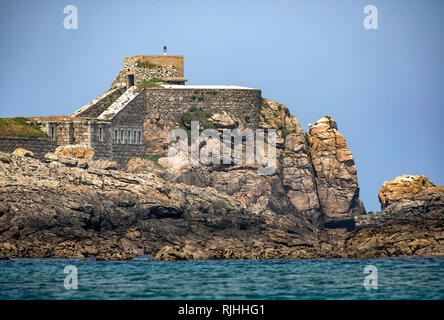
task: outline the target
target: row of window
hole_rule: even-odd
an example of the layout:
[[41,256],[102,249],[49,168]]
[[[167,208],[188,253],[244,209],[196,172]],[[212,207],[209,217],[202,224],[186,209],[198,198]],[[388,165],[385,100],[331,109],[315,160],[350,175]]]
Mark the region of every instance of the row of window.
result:
[[[130,130],[114,129],[114,133],[113,140],[114,143],[137,144],[143,144],[142,130]],[[48,132],[49,139],[56,140],[56,126],[50,124]],[[104,128],[99,126],[97,134],[99,141],[104,141]]]
[[[142,131],[138,130],[122,130],[114,129],[114,133],[113,140],[114,143],[137,144],[142,144]],[[100,136],[100,132],[99,130],[99,134]]]

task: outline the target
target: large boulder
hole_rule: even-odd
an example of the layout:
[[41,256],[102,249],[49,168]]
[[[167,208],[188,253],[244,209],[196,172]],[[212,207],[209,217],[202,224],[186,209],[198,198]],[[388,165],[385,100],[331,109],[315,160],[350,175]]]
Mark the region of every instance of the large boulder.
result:
[[34,157],[34,153],[32,151],[22,148],[16,148],[12,154],[15,155],[29,157],[33,158]]
[[232,114],[225,111],[221,111],[212,115],[208,120],[208,122],[212,124],[217,128],[224,129],[224,128],[228,128],[232,129],[237,128],[241,130],[245,129],[240,119]]
[[57,148],[54,153],[48,153],[44,156],[46,163],[61,164],[67,167],[77,167],[83,169],[89,168],[103,170],[116,170],[118,166],[117,162],[106,159],[101,159],[93,160],[94,154],[94,149],[90,147],[81,145],[64,145]]
[[441,199],[444,201],[443,194],[444,196],[444,186],[438,186],[433,183],[426,177],[422,175],[405,175],[397,177],[391,181],[385,181],[382,186],[378,194],[381,205],[381,209],[383,210],[389,206],[402,201],[424,199],[428,198],[431,199]]
[[373,212],[363,216],[356,217],[357,226],[380,225],[385,225],[393,223],[395,221],[404,221],[401,223],[415,223],[419,221],[430,220],[438,221],[439,220],[444,220],[444,186],[438,186],[433,183],[426,177],[422,175],[405,175],[397,177],[391,181],[385,181],[378,195],[381,205],[381,211]]
[[444,187],[433,184],[427,177],[420,175],[404,175],[385,182],[379,192],[379,197],[382,211],[374,212],[356,217],[356,223],[359,228],[346,237],[344,243],[344,252],[346,256],[351,258],[360,257],[384,257],[420,255],[425,256],[444,256]]
[[94,149],[90,147],[82,145],[65,145],[57,147],[54,153],[57,155],[62,156],[66,158],[74,158],[81,159],[92,160],[94,156]]
[[144,125],[144,140],[146,148],[146,155],[160,155],[168,153],[168,148],[170,144],[168,140],[168,137],[170,130],[180,127],[178,123],[170,121],[161,120],[159,115],[153,115],[145,120]]

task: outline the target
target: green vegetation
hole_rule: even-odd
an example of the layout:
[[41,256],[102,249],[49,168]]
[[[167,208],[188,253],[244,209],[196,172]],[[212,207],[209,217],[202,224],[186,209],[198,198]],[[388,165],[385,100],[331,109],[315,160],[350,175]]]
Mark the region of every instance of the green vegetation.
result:
[[20,137],[37,138],[46,138],[49,136],[41,130],[35,125],[28,124],[29,119],[22,117],[17,117],[13,118],[0,118],[0,136]]
[[279,104],[278,107],[279,113],[282,109],[283,105],[281,104]]
[[218,111],[210,110],[198,109],[197,107],[193,106],[188,110],[189,111],[182,114],[178,121],[181,126],[185,128],[190,126],[191,121],[199,121],[200,126],[205,129],[210,128],[215,128],[215,126],[209,122],[209,118],[210,118],[216,113],[218,113]]
[[149,80],[137,85],[137,87],[135,91],[136,93],[140,91],[144,88],[148,88],[157,87],[161,84],[165,84],[165,82],[161,79],[155,78],[153,78]]
[[216,90],[210,89],[212,90],[206,90],[207,95],[208,94],[215,95],[217,94],[217,90]]
[[281,135],[282,139],[286,139],[284,138],[291,133],[292,133],[292,131],[287,129],[285,125],[286,124],[284,124],[281,129]]
[[217,129],[209,120],[213,115],[221,111],[215,110],[210,110],[200,109],[195,106],[191,106],[187,112],[183,113],[177,121],[180,125],[180,127],[186,131],[188,135],[189,144],[191,144],[191,131],[190,127],[191,125],[191,121],[198,121],[201,128],[206,129]]
[[161,67],[160,65],[154,64],[147,61],[143,62],[137,61],[137,62],[136,66],[142,68],[146,68],[153,69],[151,68]]
[[268,119],[267,119],[265,114],[263,113],[261,113],[261,116],[264,122],[268,124],[269,124]]
[[161,121],[156,121],[155,125],[158,127],[161,127],[159,128],[164,129],[165,125],[166,124],[159,122]]
[[197,99],[199,101],[203,101],[204,99],[203,95],[196,96],[194,93],[191,97],[192,100],[196,100]]
[[287,153],[281,153],[280,156],[280,160],[282,160],[287,157],[293,158],[294,160],[295,156],[293,154]]
[[263,97],[262,100],[262,106],[263,108],[272,109],[270,105],[268,103]]
[[158,160],[161,158],[167,156],[164,154],[160,154],[162,155],[145,156],[147,155],[141,156],[139,156],[139,158],[152,161],[154,162],[155,166],[161,169],[165,169],[162,165],[158,163]]
[[[193,100],[204,101],[204,93],[199,94],[199,92],[198,90],[194,90],[192,96],[191,94],[191,99]],[[207,90],[206,89],[205,94],[209,94],[214,96],[215,95],[218,93],[217,90],[216,90],[210,89],[212,90]]]

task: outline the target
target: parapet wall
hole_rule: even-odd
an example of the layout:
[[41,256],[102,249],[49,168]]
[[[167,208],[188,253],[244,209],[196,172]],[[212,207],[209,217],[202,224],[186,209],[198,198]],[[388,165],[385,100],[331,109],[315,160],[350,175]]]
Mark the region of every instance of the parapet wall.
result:
[[57,142],[44,138],[33,138],[11,137],[0,137],[0,151],[8,153],[12,153],[15,149],[19,148],[23,148],[31,151],[34,153],[35,157],[41,160],[44,159],[44,155],[50,152],[54,152],[57,146]]
[[255,128],[258,126],[261,108],[261,91],[257,89],[233,89],[229,88],[225,89],[218,89],[202,88],[196,89],[192,88],[149,88],[145,90],[147,110],[147,116],[157,116],[163,120],[175,121],[185,112],[187,112],[192,106],[203,109],[228,111],[240,118],[244,125],[251,128]]

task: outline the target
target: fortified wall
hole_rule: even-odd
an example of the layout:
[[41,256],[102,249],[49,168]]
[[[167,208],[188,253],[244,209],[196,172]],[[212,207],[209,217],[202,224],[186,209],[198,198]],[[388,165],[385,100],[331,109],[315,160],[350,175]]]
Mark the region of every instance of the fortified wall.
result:
[[11,152],[20,147],[30,150],[40,159],[47,153],[55,151],[56,146],[78,144],[94,148],[94,159],[105,159],[117,162],[122,167],[130,158],[145,155],[147,147],[144,138],[144,121],[148,117],[170,121],[176,121],[192,108],[228,112],[239,118],[245,127],[255,128],[259,125],[262,104],[261,91],[257,89],[237,86],[185,85],[183,56],[153,55],[141,55],[125,58],[123,66],[115,78],[109,90],[68,116],[32,117],[28,119],[31,124],[38,127],[48,135],[48,139],[25,139],[10,137],[0,138],[0,151]]
[[8,153],[11,153],[18,148],[23,148],[29,150],[33,152],[35,157],[41,160],[43,160],[46,153],[52,152],[57,148],[57,143],[47,138],[35,138],[13,137],[8,137],[2,136],[0,139],[0,151]]
[[173,121],[178,119],[184,113],[188,111],[191,107],[195,107],[203,109],[219,111],[227,111],[238,117],[246,127],[254,128],[258,126],[262,100],[260,90],[251,88],[231,86],[193,86],[165,85],[158,88],[147,88],[145,91],[147,116],[159,116],[160,119]]

